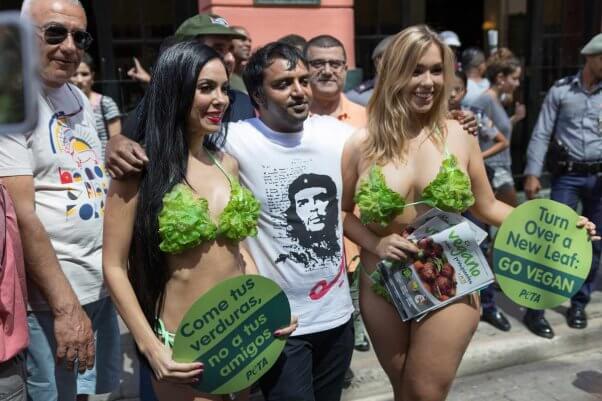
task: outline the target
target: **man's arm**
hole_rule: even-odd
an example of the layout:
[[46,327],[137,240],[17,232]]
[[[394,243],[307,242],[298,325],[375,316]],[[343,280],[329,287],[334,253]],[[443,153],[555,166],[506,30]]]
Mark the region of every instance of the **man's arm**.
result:
[[525,169],[525,180],[524,187],[527,198],[531,199],[535,197],[541,188],[539,180],[543,168],[545,157],[554,128],[559,107],[559,103],[556,88],[552,87],[549,91],[544,100],[527,149],[527,165]]
[[66,357],[67,368],[72,369],[76,358],[80,361],[78,365],[80,372],[93,368],[95,351],[92,327],[89,319],[80,304],[72,288],[60,267],[59,263],[46,231],[35,212],[34,203],[34,188],[32,176],[3,177],[3,182],[14,202],[21,235],[27,276],[40,290],[47,301],[54,316],[54,333],[57,345],[56,355],[59,360]]
[[148,161],[146,154],[141,145],[123,135],[112,135],[108,142],[106,149],[106,167],[109,174],[113,179],[120,179],[131,175],[140,173]]
[[139,122],[144,100],[142,100],[127,116],[122,127],[121,134],[115,135],[111,134],[110,138],[106,147],[105,165],[110,176],[115,179],[119,179],[140,173],[148,161],[143,148],[140,144],[144,139],[141,131]]

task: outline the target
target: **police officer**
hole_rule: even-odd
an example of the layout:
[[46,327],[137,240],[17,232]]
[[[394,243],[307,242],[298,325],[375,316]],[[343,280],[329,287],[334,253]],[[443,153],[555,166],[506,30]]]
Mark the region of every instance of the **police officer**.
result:
[[[366,80],[356,87],[345,93],[348,99],[355,103],[366,107],[374,89],[376,77],[372,79]],[[374,49],[372,54],[372,58],[377,75],[381,57],[387,47],[392,40],[394,36],[392,35],[381,40]]]
[[[543,169],[546,152],[548,152],[549,168],[552,175],[551,188],[551,199],[565,204],[575,209],[580,201],[583,206],[583,215],[602,228],[602,33],[595,36],[581,51],[586,60],[582,69],[576,75],[562,78],[550,89],[544,101],[528,147],[524,187],[528,199],[535,198],[541,187],[539,177]],[[582,287],[571,299],[571,305],[567,313],[567,323],[571,328],[584,329],[587,325],[585,307],[589,301],[600,259],[602,244],[598,241],[593,243],[593,254],[591,270]],[[523,319],[530,331],[541,337],[552,338],[555,334],[544,316],[544,311],[528,310]]]

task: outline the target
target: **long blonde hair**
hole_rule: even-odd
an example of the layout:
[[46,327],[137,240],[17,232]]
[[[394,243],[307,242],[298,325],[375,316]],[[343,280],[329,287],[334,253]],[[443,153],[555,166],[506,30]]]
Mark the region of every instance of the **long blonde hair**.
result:
[[389,161],[401,162],[404,158],[412,118],[417,118],[411,112],[409,100],[404,94],[404,89],[409,82],[420,59],[430,46],[434,44],[438,46],[442,54],[444,87],[434,100],[433,106],[426,117],[425,127],[429,129],[432,134],[438,131],[443,131],[448,110],[448,101],[449,93],[454,74],[454,55],[450,48],[441,41],[436,33],[425,25],[417,25],[405,29],[396,35],[383,54],[375,87],[374,92],[367,106],[368,122],[367,127],[368,135],[365,142],[364,155],[370,160],[379,164],[383,164]]

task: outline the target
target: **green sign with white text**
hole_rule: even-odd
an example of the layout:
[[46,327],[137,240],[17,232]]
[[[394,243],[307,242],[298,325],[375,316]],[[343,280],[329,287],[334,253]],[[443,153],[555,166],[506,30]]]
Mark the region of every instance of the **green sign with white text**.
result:
[[200,381],[193,386],[200,392],[215,394],[225,394],[234,393],[249,387],[261,377],[275,363],[284,347],[286,339],[275,337],[273,333],[278,329],[289,325],[291,317],[290,308],[287,297],[277,284],[267,278],[256,275],[245,275],[226,280],[215,287],[198,299],[188,311],[181,322],[176,334],[173,351],[174,360],[180,362],[189,362],[198,361],[204,363],[204,371]]
[[534,309],[543,309],[555,307],[567,300],[579,290],[588,274],[591,267],[592,253],[592,245],[585,229],[575,227],[579,217],[570,207],[551,200],[539,199],[524,203],[513,211],[504,222],[498,231],[494,246],[493,259],[493,269],[502,291],[512,300],[519,305]]

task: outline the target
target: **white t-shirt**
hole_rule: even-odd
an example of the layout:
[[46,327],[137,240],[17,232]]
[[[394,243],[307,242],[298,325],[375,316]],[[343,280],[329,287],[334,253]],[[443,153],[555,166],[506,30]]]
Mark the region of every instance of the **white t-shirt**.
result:
[[484,78],[478,82],[474,81],[475,80],[468,78],[467,83],[466,94],[461,104],[468,107],[473,105],[474,101],[484,92],[490,87],[490,83],[488,79]]
[[300,335],[319,332],[337,327],[347,322],[353,312],[342,249],[343,239],[341,212],[342,183],[341,158],[345,141],[355,129],[329,116],[312,116],[305,121],[303,131],[296,133],[282,133],[273,131],[257,118],[229,124],[226,151],[239,161],[241,182],[251,190],[261,203],[258,236],[246,240],[260,273],[278,283],[286,294],[291,304],[292,314],[299,317],[299,326],[293,335]]
[[[59,88],[45,88],[44,93],[39,99],[40,116],[37,128],[25,134],[0,135],[0,176],[17,176],[32,175],[34,180],[36,212],[48,234],[62,269],[83,306],[108,295],[103,285],[102,266],[102,231],[105,200],[108,187],[108,181],[101,155],[101,144],[95,128],[95,118],[88,100],[79,89],[67,83]],[[29,294],[30,307],[34,310],[46,310],[48,306],[38,289],[30,283]]]

